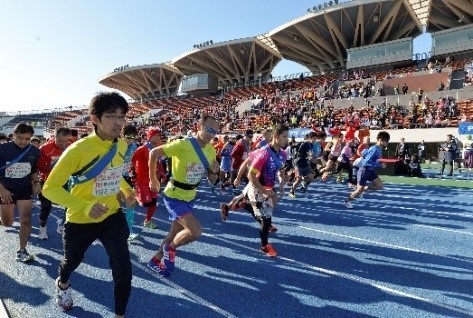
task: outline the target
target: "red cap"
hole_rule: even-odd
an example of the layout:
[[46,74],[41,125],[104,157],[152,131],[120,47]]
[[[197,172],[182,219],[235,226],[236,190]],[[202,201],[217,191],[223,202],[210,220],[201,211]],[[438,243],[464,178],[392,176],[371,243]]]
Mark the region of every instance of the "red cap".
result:
[[157,134],[161,134],[161,129],[158,127],[150,127],[147,132],[147,139],[150,140],[153,136]]

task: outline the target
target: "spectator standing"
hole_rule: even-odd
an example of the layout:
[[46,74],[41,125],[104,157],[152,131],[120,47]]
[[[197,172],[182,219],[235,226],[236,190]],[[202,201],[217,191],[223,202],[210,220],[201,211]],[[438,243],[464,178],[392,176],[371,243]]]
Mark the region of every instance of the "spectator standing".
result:
[[448,163],[450,167],[449,171],[448,176],[453,176],[453,167],[454,161],[456,158],[458,147],[456,140],[452,137],[454,136],[448,133],[447,138],[445,145],[440,147],[440,151],[441,149],[444,153],[443,154],[442,167],[441,165],[440,177],[443,177],[443,175],[445,168],[446,164]]
[[417,149],[418,147],[418,155],[419,163],[421,163],[425,162],[426,156],[426,146],[424,140],[423,140],[418,144]]

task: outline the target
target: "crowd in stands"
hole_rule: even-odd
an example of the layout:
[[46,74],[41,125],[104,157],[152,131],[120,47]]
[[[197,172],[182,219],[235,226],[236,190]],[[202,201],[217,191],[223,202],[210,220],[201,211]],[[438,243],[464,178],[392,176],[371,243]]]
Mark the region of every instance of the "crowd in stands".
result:
[[[412,93],[406,85],[394,88],[395,94],[413,94],[408,105],[393,104],[382,98],[380,103],[371,104],[372,97],[385,95],[382,81],[389,78],[408,75],[416,71],[429,70],[440,73],[444,67],[462,67],[465,71],[465,82],[471,81],[473,70],[473,61],[469,59],[456,62],[451,59],[442,64],[437,61],[431,61],[421,68],[412,66],[386,71],[371,73],[361,70],[308,77],[301,76],[278,82],[268,82],[249,87],[240,87],[219,96],[195,97],[170,97],[153,101],[131,103],[131,110],[127,119],[144,132],[148,126],[160,126],[170,135],[184,135],[190,130],[195,132],[197,120],[203,112],[213,114],[220,121],[220,132],[242,132],[249,128],[256,130],[262,130],[278,123],[284,123],[293,128],[311,128],[315,130],[328,130],[335,127],[345,130],[348,125],[362,125],[375,129],[450,127],[457,126],[459,121],[473,120],[473,108],[470,101],[458,102],[454,97],[446,95],[437,100],[431,100],[421,88]],[[66,124],[78,116],[82,116],[72,125],[80,134],[89,132],[92,128],[86,115],[88,109],[64,111],[47,123],[50,129]],[[257,105],[247,110],[238,109],[242,102],[253,99],[262,99]],[[351,100],[357,97],[365,98],[365,107],[354,107]],[[347,107],[335,108],[331,102],[336,99],[343,100]],[[437,91],[445,90],[445,83],[439,83]],[[149,112],[158,109],[162,111]]]

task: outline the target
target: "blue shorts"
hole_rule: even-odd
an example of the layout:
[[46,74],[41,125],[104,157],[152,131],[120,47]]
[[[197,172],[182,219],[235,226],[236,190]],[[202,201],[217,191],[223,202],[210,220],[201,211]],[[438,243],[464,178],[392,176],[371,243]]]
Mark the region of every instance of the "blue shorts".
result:
[[170,221],[174,221],[179,218],[181,218],[186,215],[190,213],[192,213],[193,206],[194,204],[194,200],[188,202],[177,199],[170,198],[164,195],[163,196],[163,200],[169,214],[169,219]]
[[220,170],[225,171],[223,172],[228,173],[231,169],[231,159],[229,160],[225,158],[223,158],[220,165]]
[[372,169],[360,168],[357,173],[357,177],[358,185],[365,186],[366,186],[367,182],[370,182],[378,178],[378,176],[376,172]]

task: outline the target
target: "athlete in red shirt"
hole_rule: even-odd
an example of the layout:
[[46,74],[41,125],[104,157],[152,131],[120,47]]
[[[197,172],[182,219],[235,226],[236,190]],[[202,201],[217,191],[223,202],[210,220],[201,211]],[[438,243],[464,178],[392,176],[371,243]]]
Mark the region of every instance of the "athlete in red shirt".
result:
[[[66,127],[56,128],[54,138],[41,146],[40,147],[40,157],[38,163],[37,169],[39,173],[39,178],[42,186],[45,182],[55,164],[67,146],[68,146],[71,135],[70,129]],[[39,216],[39,238],[46,241],[48,238],[46,224],[52,208],[52,203],[39,192],[38,196],[41,206],[41,210]]]
[[[162,144],[162,132],[160,128],[151,126],[147,132],[147,139],[134,153],[131,162],[131,168],[135,176],[135,199],[141,207],[146,208],[146,216],[143,225],[152,229],[157,228],[157,225],[151,221],[151,219],[157,208],[157,202],[158,192],[152,191],[149,187],[150,178],[148,164],[150,150]],[[155,168],[158,172],[158,167]]]

